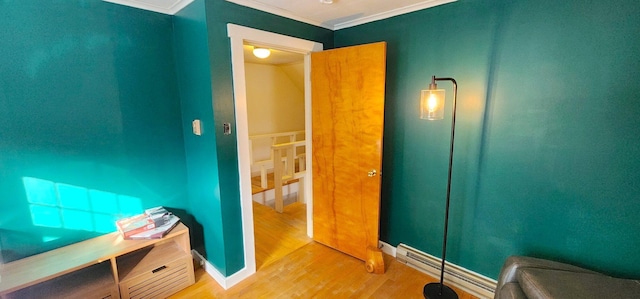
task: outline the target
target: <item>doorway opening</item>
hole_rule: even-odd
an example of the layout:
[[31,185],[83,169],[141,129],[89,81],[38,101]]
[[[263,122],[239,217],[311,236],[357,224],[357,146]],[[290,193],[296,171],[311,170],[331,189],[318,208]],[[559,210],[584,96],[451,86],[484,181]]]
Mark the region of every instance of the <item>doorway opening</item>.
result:
[[[310,138],[305,138],[305,147],[304,152],[306,157],[311,157],[311,104],[310,81],[310,52],[322,51],[323,45],[319,43],[232,24],[228,24],[227,28],[231,44],[232,63],[237,140],[238,144],[238,159],[240,174],[240,186],[245,268],[228,279],[228,285],[232,285],[256,272],[256,241],[254,225],[254,202],[251,187],[251,157],[249,139],[249,120],[247,96],[247,88],[244,51],[245,45],[256,45],[286,52],[296,53],[303,56],[304,100],[304,133]],[[310,159],[305,159],[304,164],[308,174],[304,176],[304,193],[307,235],[311,238],[313,233],[312,220],[312,192],[311,163]]]
[[[244,51],[247,112],[250,154],[256,265],[257,270],[280,259],[311,241],[306,232],[306,204],[304,198],[304,179],[306,163],[305,147],[304,54],[263,47],[253,43],[245,42],[243,46]],[[261,49],[268,54],[255,53],[255,49]],[[284,155],[285,150],[291,152]]]

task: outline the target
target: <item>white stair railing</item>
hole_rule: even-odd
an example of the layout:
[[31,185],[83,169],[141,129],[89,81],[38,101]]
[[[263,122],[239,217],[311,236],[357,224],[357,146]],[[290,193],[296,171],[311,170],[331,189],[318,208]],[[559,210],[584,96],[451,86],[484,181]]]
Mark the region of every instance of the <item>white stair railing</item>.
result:
[[[304,141],[305,138],[303,130],[299,131],[296,131],[268,134],[255,135],[249,136],[249,139],[251,168],[252,174],[256,169],[260,171],[261,187],[266,190],[267,186],[267,175],[270,170],[274,171],[274,155],[273,150],[271,147],[278,144]],[[293,151],[294,157],[304,155],[304,142],[295,144]],[[301,169],[304,170],[304,164],[301,164]]]
[[[304,146],[305,141],[298,141],[296,142],[292,142],[280,144],[272,146],[274,161],[280,161],[274,164],[274,183],[275,205],[275,210],[280,213],[283,213],[284,204],[283,193],[282,189],[283,185],[289,181],[297,179],[298,183],[297,202],[304,202],[303,191],[304,193],[305,158],[305,154],[295,155],[295,151],[297,147]],[[300,166],[296,172],[296,164]]]

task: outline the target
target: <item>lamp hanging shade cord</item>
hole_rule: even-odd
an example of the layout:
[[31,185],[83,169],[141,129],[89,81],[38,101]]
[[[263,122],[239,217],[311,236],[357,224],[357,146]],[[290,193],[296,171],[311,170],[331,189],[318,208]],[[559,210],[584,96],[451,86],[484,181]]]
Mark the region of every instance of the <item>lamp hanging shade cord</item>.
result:
[[454,145],[456,114],[457,92],[457,82],[452,78],[437,78],[433,75],[432,82],[429,89],[436,88],[435,81],[451,81],[453,84],[453,91],[454,95],[453,100],[453,106],[451,131],[450,142],[449,163],[447,187],[446,197],[445,214],[443,239],[442,260],[441,266],[440,281],[438,284],[432,283],[425,285],[423,292],[424,297],[429,299],[440,298],[458,298],[457,294],[450,288],[444,285],[444,273],[446,257],[446,251],[448,228],[450,201],[452,174],[453,165]]

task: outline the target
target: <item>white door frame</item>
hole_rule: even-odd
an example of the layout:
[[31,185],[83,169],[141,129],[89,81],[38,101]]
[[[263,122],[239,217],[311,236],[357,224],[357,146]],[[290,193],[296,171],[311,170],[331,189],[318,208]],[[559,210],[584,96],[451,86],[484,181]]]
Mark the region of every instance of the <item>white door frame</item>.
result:
[[311,109],[310,52],[323,51],[323,44],[315,42],[232,24],[227,24],[227,29],[230,40],[232,65],[238,156],[243,238],[245,268],[227,278],[224,278],[224,282],[217,281],[226,289],[241,281],[256,272],[254,227],[252,203],[248,124],[243,44],[246,42],[259,44],[263,46],[286,51],[304,54],[305,115],[306,166],[307,172],[304,177],[305,192],[304,196],[307,206],[307,234],[312,238],[313,231],[312,210],[313,200],[312,196],[311,151]]

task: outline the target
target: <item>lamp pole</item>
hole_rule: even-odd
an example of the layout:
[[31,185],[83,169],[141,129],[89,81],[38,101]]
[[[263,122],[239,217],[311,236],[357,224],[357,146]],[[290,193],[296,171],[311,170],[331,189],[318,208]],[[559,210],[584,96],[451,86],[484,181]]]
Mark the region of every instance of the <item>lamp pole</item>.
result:
[[437,89],[436,81],[448,81],[452,82],[454,95],[453,100],[453,106],[451,131],[450,142],[449,162],[448,175],[446,198],[445,214],[443,240],[442,258],[440,278],[440,283],[430,283],[424,286],[423,292],[424,298],[431,299],[444,298],[449,299],[453,298],[457,299],[458,295],[449,287],[443,284],[446,255],[446,250],[448,229],[450,200],[454,147],[456,112],[457,90],[457,83],[455,79],[451,78],[438,78],[433,76],[429,89]]

